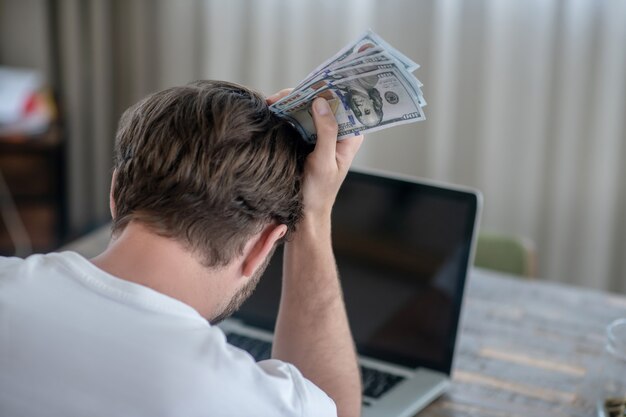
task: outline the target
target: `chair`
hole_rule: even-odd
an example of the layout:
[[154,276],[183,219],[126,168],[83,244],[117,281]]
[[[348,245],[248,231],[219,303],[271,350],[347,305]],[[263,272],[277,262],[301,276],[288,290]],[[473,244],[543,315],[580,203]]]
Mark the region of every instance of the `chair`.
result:
[[479,235],[477,245],[475,261],[475,266],[515,275],[522,276],[528,278],[533,278],[537,276],[537,271],[536,252],[534,243],[529,239],[522,237],[510,235],[502,235],[485,233]]

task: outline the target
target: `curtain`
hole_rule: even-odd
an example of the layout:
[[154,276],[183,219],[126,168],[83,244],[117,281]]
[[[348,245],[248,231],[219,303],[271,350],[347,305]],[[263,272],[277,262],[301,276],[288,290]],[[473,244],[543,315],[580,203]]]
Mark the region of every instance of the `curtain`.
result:
[[355,164],[467,185],[480,189],[485,196],[482,230],[530,237],[537,244],[540,276],[544,279],[626,292],[626,169],[622,163],[626,158],[626,2],[619,0],[532,0],[522,1],[482,0],[275,0],[97,1],[64,0],[52,3],[59,56],[58,77],[63,94],[70,138],[70,218],[76,231],[106,220],[112,144],[117,119],[123,109],[149,92],[199,78],[223,79],[243,83],[267,93],[295,84],[314,67],[369,27],[423,66],[415,73],[424,84],[427,121],[370,134]]

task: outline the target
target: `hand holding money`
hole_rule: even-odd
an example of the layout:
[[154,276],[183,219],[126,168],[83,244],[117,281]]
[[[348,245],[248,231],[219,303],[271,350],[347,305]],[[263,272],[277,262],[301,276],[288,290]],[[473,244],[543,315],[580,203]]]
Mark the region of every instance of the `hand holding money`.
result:
[[421,83],[410,73],[420,66],[388,44],[369,29],[360,37],[313,71],[293,90],[270,106],[271,111],[290,122],[301,134],[306,141],[314,143],[317,137],[312,115],[312,103],[315,98],[321,97],[327,100],[338,123],[338,139],[360,135],[365,132],[378,130],[401,124],[425,120],[423,108],[426,104],[421,89]]

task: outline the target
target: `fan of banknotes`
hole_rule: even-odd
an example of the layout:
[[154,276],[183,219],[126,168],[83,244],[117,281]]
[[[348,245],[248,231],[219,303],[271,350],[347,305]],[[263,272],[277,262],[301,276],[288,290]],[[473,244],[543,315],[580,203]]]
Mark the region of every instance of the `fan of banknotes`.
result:
[[312,101],[318,96],[327,99],[339,125],[338,139],[349,137],[406,123],[420,121],[425,119],[423,108],[426,104],[421,89],[422,83],[411,74],[420,66],[398,51],[369,29],[354,42],[344,48],[309,74],[290,94],[270,106],[270,110],[279,116],[288,120],[301,134],[306,141],[313,143],[317,140],[311,112]]

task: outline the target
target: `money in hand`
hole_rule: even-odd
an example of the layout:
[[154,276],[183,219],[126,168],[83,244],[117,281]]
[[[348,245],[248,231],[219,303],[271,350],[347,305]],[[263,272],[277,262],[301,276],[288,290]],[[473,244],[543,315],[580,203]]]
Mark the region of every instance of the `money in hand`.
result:
[[401,124],[414,122],[426,119],[422,108],[426,105],[421,89],[422,84],[411,74],[420,66],[388,44],[372,31],[368,30],[354,42],[344,48],[309,74],[290,94],[270,106],[270,110],[289,121],[300,133],[307,142],[315,143],[316,133],[312,117],[311,103],[315,98],[322,97],[327,100],[337,120],[339,128],[338,135],[339,140],[344,138]]

